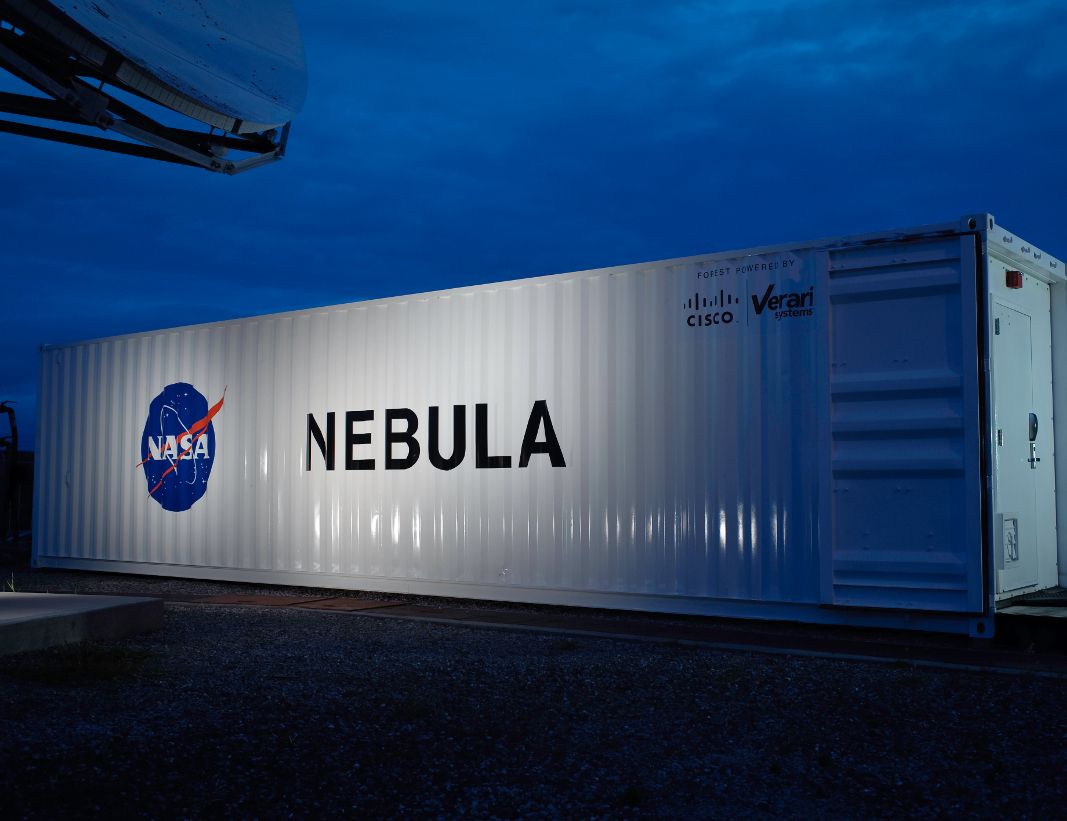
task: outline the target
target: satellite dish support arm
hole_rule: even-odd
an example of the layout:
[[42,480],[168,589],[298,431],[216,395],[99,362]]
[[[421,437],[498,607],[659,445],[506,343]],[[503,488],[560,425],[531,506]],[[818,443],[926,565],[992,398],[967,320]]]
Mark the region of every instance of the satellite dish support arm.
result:
[[[282,127],[281,137],[273,150],[237,161],[223,160],[200,152],[114,116],[108,109],[122,104],[74,79],[66,86],[0,42],[0,62],[13,73],[59,102],[70,106],[77,118],[42,114],[45,118],[73,122],[83,121],[104,130],[110,130],[166,153],[167,157],[153,156],[158,159],[174,157],[179,163],[199,166],[208,170],[232,175],[280,160],[284,155],[289,129],[289,122]],[[15,128],[0,127],[0,131],[8,131],[126,153],[146,154],[140,151],[134,153],[126,143],[13,123],[2,123]],[[143,119],[165,129],[142,115]]]

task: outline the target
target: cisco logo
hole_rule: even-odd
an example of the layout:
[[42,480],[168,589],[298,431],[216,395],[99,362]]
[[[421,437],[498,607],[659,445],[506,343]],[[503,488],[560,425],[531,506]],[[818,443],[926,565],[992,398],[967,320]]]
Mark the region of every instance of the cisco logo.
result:
[[179,382],[167,386],[151,402],[141,442],[142,461],[136,467],[144,467],[149,495],[166,510],[176,512],[188,510],[205,494],[215,456],[215,433],[212,420],[223,406],[225,395],[209,408],[207,399],[190,384]]
[[717,325],[727,325],[733,323],[740,304],[737,296],[720,289],[718,293],[703,294],[695,293],[693,297],[688,298],[682,309],[687,313],[686,324],[691,327],[699,327]]

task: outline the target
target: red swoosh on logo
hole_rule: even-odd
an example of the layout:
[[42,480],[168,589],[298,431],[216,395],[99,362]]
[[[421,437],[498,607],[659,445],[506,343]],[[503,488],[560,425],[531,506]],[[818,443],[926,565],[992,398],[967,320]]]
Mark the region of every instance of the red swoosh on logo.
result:
[[[224,388],[223,397],[211,408],[206,416],[195,423],[186,433],[194,435],[189,447],[182,451],[175,459],[173,464],[165,471],[157,485],[149,491],[149,497],[161,486],[166,475],[175,469],[177,461],[192,450],[199,438],[203,435],[213,418],[221,409],[223,405],[227,388]],[[150,456],[134,467],[139,467],[149,460]]]

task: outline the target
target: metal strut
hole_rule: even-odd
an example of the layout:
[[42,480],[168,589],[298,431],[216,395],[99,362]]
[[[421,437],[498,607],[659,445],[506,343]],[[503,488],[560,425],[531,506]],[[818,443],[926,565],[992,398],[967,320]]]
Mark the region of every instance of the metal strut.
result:
[[[280,160],[284,155],[289,129],[287,122],[279,135],[274,131],[243,137],[199,133],[165,126],[125,104],[85,84],[72,75],[64,81],[0,41],[0,65],[53,99],[48,99],[0,92],[0,112],[22,116],[81,125],[90,125],[105,131],[112,131],[143,144],[139,145],[83,134],[4,120],[0,120],[0,131],[118,153],[200,167],[210,171],[232,175]],[[236,161],[220,158],[231,149],[257,153]],[[15,34],[5,30],[2,34],[10,38]],[[77,72],[81,67],[72,61]]]

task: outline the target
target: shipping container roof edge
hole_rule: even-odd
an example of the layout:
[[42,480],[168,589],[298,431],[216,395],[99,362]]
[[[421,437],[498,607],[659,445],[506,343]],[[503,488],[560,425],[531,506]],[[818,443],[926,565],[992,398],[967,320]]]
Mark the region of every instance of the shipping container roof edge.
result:
[[1050,285],[1067,283],[1067,272],[1062,261],[1047,254],[999,226],[995,226],[987,232],[986,249],[989,254],[1007,265],[1018,266],[1027,273]]
[[[905,228],[847,235],[718,252],[508,280],[488,284],[501,288],[632,271],[771,254],[789,251],[831,249],[847,246],[932,237],[971,232],[981,235],[989,253],[1008,264],[1018,265],[1028,273],[1049,284],[1067,283],[1064,263],[1021,239],[999,225],[990,213],[968,214],[953,222],[927,224]],[[486,284],[460,286],[460,287],[305,308],[262,315],[253,315],[162,329],[155,329],[84,340],[40,344],[39,349],[43,351],[115,340],[195,330],[213,326],[219,322],[256,318],[297,316],[313,312],[356,305],[370,307],[415,299],[422,300],[465,294],[476,288],[484,289]]]

